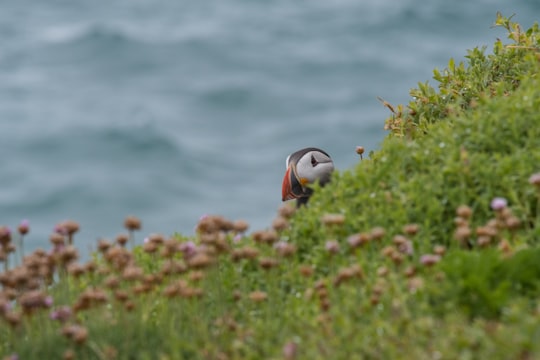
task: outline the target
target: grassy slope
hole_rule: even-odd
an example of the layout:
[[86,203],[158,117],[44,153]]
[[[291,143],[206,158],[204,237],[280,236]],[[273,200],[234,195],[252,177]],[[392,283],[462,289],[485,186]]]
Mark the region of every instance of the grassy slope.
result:
[[[19,304],[0,313],[5,320],[15,319],[13,328],[0,320],[0,355],[17,354],[24,359],[40,358],[155,359],[201,358],[210,359],[300,358],[304,359],[519,358],[540,358],[540,248],[538,244],[540,224],[540,191],[528,182],[530,175],[540,170],[540,85],[538,77],[538,28],[523,33],[505,18],[496,19],[520,48],[506,47],[496,42],[494,55],[486,56],[479,50],[471,50],[468,67],[450,63],[447,71],[434,73],[440,84],[438,92],[420,83],[408,112],[396,106],[387,124],[392,132],[378,151],[352,169],[336,173],[331,184],[317,191],[309,206],[280,222],[288,226],[283,230],[258,232],[237,241],[229,223],[214,217],[201,222],[197,239],[176,238],[166,245],[156,242],[157,252],[147,247],[124,252],[118,249],[97,254],[95,270],[89,267],[76,277],[73,263],[65,264],[55,257],[55,284],[40,290],[54,300],[53,310],[44,306],[26,310]],[[63,306],[80,309],[63,324],[49,319],[49,312]],[[189,239],[198,243],[198,261],[185,257],[186,251],[173,244],[186,244]],[[496,212],[489,207],[493,197],[506,197],[509,206]],[[295,244],[289,255],[274,244]],[[456,221],[456,208],[467,204],[473,215],[462,207]],[[0,295],[1,302],[11,285],[5,285]],[[77,324],[72,336],[61,335]],[[385,233],[379,237],[371,230],[377,227]],[[172,244],[168,258],[162,250]],[[11,272],[0,280],[10,283]],[[173,264],[181,271],[170,272]],[[350,245],[361,238],[362,245]],[[24,294],[26,284],[17,290]],[[476,235],[488,231],[489,236]]]

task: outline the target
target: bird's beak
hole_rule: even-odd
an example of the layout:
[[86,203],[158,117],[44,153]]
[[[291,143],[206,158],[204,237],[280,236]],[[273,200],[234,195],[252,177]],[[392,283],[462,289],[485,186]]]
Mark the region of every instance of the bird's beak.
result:
[[307,181],[304,179],[298,179],[295,173],[294,169],[294,165],[290,165],[287,169],[283,180],[282,187],[282,201],[288,201],[286,200],[296,199],[304,195],[304,191],[303,186]]

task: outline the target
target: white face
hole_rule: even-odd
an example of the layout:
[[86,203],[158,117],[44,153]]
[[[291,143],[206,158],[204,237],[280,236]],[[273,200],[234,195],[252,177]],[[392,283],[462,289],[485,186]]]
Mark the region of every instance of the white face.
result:
[[[301,158],[296,165],[296,171],[299,178],[303,178],[308,180],[308,183],[313,183],[317,180],[323,183],[328,182],[334,167],[332,160],[326,155],[317,151],[309,151]],[[287,163],[288,165],[289,158],[287,158]]]

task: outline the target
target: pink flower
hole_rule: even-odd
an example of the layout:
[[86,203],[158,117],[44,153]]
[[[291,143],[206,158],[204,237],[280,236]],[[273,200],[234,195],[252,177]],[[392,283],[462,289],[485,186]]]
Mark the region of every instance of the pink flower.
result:
[[236,234],[233,239],[233,241],[235,244],[240,243],[242,239],[242,235],[240,234]]
[[184,254],[184,256],[189,257],[193,256],[196,253],[197,249],[196,244],[191,241],[187,241],[189,242],[182,243],[179,248]]
[[495,197],[491,202],[491,208],[496,211],[502,210],[503,209],[507,207],[507,201],[505,198],[499,197]]
[[528,181],[529,181],[529,183],[536,186],[540,186],[540,173],[536,173],[532,175],[531,175]]
[[426,266],[432,266],[437,263],[441,260],[441,256],[440,255],[430,254],[424,254],[426,255],[422,255],[420,259],[421,264],[425,265]]
[[50,319],[55,320],[56,320],[63,323],[67,321],[71,317],[72,313],[71,308],[67,306],[63,306],[55,310],[50,313]]
[[413,244],[411,240],[406,240],[403,244],[399,245],[399,246],[398,250],[402,253],[408,255],[413,255],[414,251]]
[[283,355],[285,359],[290,360],[295,359],[297,354],[297,352],[298,344],[292,341],[287,343],[286,343],[283,348]]
[[339,252],[340,246],[337,240],[328,240],[325,245],[325,248],[329,253],[334,254]]

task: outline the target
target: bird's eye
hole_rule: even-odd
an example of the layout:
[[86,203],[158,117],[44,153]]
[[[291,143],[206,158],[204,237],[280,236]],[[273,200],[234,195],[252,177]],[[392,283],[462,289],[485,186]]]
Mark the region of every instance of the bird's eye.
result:
[[312,154],[311,157],[311,164],[314,168],[318,163],[314,156]]

